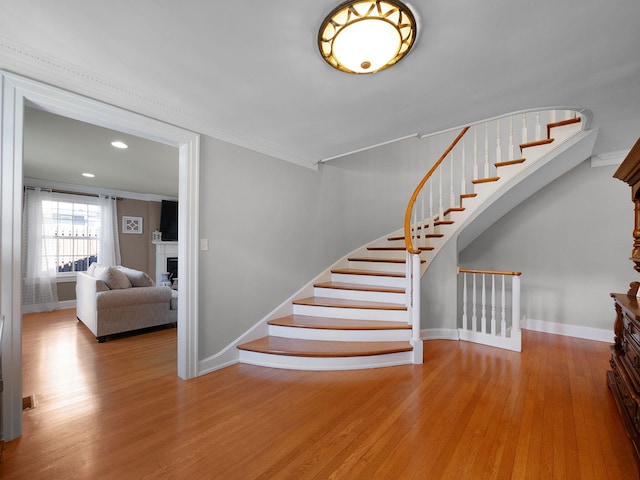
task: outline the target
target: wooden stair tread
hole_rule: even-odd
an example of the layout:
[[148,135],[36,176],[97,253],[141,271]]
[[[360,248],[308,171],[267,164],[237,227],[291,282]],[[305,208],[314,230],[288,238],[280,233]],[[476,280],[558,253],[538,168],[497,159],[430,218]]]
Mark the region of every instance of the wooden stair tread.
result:
[[527,160],[524,158],[519,158],[521,159],[516,159],[507,161],[499,162],[494,163],[494,166],[497,168],[505,166],[520,164],[525,162]]
[[413,349],[409,342],[348,342],[294,339],[281,337],[268,336],[236,346],[240,350],[279,355],[309,357],[347,357],[379,355],[412,351]]
[[[407,247],[401,246],[397,247],[368,247],[368,250],[375,251],[405,251]],[[425,251],[429,251],[434,249],[434,247],[429,246],[426,246],[422,247],[417,247],[421,250]]]
[[535,146],[546,145],[552,143],[554,140],[554,138],[546,138],[548,139],[544,139],[526,143],[520,144],[520,149],[522,150],[525,148],[533,147]]
[[[444,234],[436,233],[438,234],[433,233],[435,234],[426,234],[425,233],[424,238],[441,238],[445,235]],[[398,236],[396,237],[390,237],[386,239],[389,241],[391,241],[404,240],[404,236]],[[417,236],[413,238],[421,238],[420,234]]]
[[[402,264],[406,263],[406,258],[399,259],[389,258],[362,257],[350,257],[347,261],[356,262],[368,262],[385,263]],[[425,259],[420,262],[425,263]]]
[[461,212],[465,211],[465,208],[463,207],[451,207],[444,211],[444,216],[445,216],[453,212]]
[[491,177],[479,179],[475,179],[470,182],[473,184],[478,184],[494,182],[499,180],[501,178],[498,176],[494,177]]
[[306,328],[336,330],[410,330],[412,326],[404,322],[365,320],[356,320],[297,315],[289,315],[284,317],[279,318],[266,322],[270,325],[299,328]]
[[406,311],[407,309],[406,305],[386,302],[375,302],[356,300],[332,298],[320,297],[306,297],[308,298],[298,299],[291,302],[295,305],[313,306],[342,308],[359,309],[385,310],[396,311]]
[[356,269],[344,268],[342,269],[335,269],[331,270],[331,273],[340,274],[353,275],[374,276],[378,276],[398,278],[404,278],[406,277],[405,273],[397,272],[390,272]]
[[314,284],[314,287],[323,288],[335,289],[342,290],[349,290],[373,292],[384,293],[396,293],[405,294],[405,288],[399,288],[389,287],[370,285],[364,285],[341,282],[322,282],[320,283]]
[[477,195],[477,193],[468,193],[464,194],[460,194],[460,198],[462,199],[467,198],[475,198]]

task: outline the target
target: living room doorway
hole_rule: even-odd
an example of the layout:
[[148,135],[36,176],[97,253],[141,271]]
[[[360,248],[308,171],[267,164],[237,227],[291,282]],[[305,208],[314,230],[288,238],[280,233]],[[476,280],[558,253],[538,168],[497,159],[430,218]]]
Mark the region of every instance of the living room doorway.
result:
[[0,237],[0,249],[2,253],[0,260],[0,312],[5,320],[2,341],[4,391],[2,395],[2,417],[4,440],[9,441],[22,435],[22,411],[21,310],[20,219],[22,192],[24,113],[26,106],[177,147],[179,154],[179,229],[181,237],[179,245],[181,288],[179,292],[178,323],[178,374],[183,380],[197,375],[197,355],[198,229],[198,200],[199,136],[191,132],[121,109],[11,74],[0,72],[0,77],[3,90],[1,130],[3,143],[0,160],[1,164],[2,208],[0,213],[3,227]]

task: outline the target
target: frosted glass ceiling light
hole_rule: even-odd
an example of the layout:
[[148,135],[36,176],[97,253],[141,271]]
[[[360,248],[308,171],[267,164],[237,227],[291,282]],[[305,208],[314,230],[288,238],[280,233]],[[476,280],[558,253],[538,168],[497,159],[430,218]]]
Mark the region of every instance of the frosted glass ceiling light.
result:
[[353,74],[373,73],[387,68],[396,63],[408,53],[412,46],[416,37],[416,21],[410,9],[401,2],[394,0],[353,0],[342,4],[332,11],[323,22],[318,35],[318,44],[322,57],[334,68]]

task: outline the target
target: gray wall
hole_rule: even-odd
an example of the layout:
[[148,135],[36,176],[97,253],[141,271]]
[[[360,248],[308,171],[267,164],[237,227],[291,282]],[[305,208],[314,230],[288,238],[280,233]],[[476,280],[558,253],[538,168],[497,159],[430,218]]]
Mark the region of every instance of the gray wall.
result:
[[[209,238],[210,251],[200,253],[200,359],[215,355],[327,267],[352,250],[401,227],[406,203],[415,185],[456,134],[424,140],[410,139],[322,164],[316,172],[204,136],[202,143],[201,180],[201,238]],[[637,278],[627,258],[631,249],[632,207],[627,186],[611,177],[616,167],[590,168],[588,161],[535,194],[508,214],[461,253],[460,264],[466,267],[523,270],[523,313],[533,319],[607,328],[611,325],[610,291],[625,291],[629,282]],[[455,328],[455,299],[442,306],[439,291],[443,289],[448,297],[455,286],[439,284],[435,262],[433,273],[427,275],[422,285],[433,282],[435,288],[423,286],[423,328]],[[448,262],[437,267],[450,270],[456,267]]]
[[411,139],[322,164],[316,172],[204,136],[202,140],[200,238],[209,238],[209,251],[200,252],[200,358],[204,359],[220,351],[322,271],[354,249],[402,226],[405,207],[415,185],[444,149],[441,144],[449,138],[432,141]]
[[467,268],[479,268],[522,271],[522,314],[530,319],[608,329],[612,327],[614,314],[609,292],[626,292],[631,281],[640,280],[629,259],[632,244],[633,212],[629,186],[611,177],[617,167],[590,167],[590,161],[586,161],[544,188],[508,213],[459,254],[460,265]]

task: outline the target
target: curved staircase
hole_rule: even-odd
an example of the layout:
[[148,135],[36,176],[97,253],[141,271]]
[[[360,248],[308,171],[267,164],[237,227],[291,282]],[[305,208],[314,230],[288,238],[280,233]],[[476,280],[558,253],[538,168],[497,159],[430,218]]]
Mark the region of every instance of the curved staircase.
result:
[[[500,160],[499,124],[497,146],[498,160],[489,169],[485,164],[484,175],[478,175],[478,165],[461,165],[463,186],[454,199],[453,178],[449,191],[443,194],[441,166],[439,201],[429,200],[431,209],[436,205],[437,213],[425,213],[424,200],[421,213],[414,211],[410,226],[377,240],[345,257],[296,295],[289,305],[264,319],[268,335],[237,345],[240,362],[272,367],[295,369],[330,370],[369,368],[422,362],[422,346],[419,307],[412,295],[411,277],[418,271],[421,277],[446,242],[455,237],[455,233],[473,220],[475,214],[488,208],[499,190],[511,189],[527,176],[526,170],[542,158],[547,162],[553,157],[553,149],[580,132],[585,123],[578,114],[571,118],[547,124],[547,138],[520,143],[519,158]],[[465,171],[474,172],[468,184],[472,192],[465,192]],[[414,250],[421,264],[412,266],[412,256],[406,252]],[[442,195],[452,197],[448,208],[443,208]],[[453,157],[448,168],[454,174]]]

